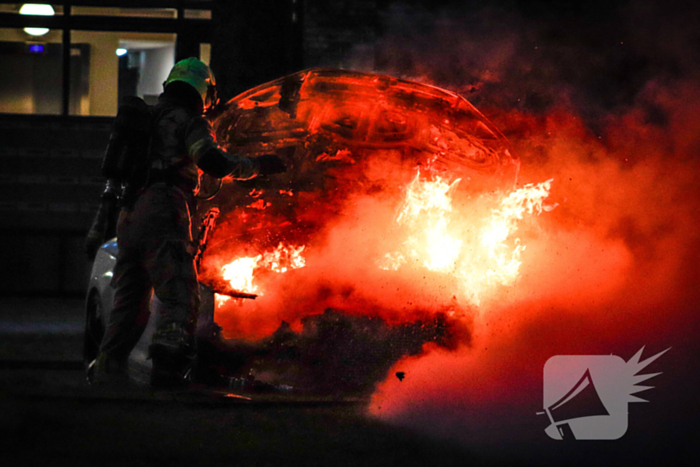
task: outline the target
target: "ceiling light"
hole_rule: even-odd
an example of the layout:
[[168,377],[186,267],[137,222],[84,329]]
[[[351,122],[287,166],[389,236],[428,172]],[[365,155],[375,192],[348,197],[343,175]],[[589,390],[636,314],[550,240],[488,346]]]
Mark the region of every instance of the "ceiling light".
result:
[[[22,15],[51,16],[55,15],[55,12],[52,6],[48,4],[25,4],[20,8],[19,13]],[[42,28],[28,27],[24,29],[25,33],[34,36],[41,36],[47,34],[50,30],[47,28]]]

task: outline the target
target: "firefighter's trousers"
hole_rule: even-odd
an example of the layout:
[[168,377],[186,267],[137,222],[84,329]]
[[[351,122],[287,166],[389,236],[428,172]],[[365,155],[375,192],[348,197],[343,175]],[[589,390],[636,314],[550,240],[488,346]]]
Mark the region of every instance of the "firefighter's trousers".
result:
[[193,259],[195,251],[192,241],[191,222],[191,211],[194,207],[193,195],[173,186],[157,183],[149,187],[137,200],[132,210],[121,210],[117,229],[118,253],[112,284],[115,288],[114,305],[100,350],[114,360],[125,361],[143,333],[149,318],[149,305],[152,291],[163,305],[156,322],[157,333],[167,329],[181,329],[191,336],[199,303],[197,275]]

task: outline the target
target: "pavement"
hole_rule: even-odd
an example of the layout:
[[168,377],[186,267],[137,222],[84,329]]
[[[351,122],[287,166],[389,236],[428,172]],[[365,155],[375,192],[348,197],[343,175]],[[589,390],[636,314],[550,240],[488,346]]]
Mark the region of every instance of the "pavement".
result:
[[24,465],[118,466],[267,465],[354,465],[410,466],[443,465],[483,465],[483,461],[458,444],[417,434],[370,418],[365,413],[365,400],[271,396],[246,398],[229,393],[215,393],[205,388],[198,391],[155,391],[134,384],[119,388],[93,388],[85,382],[81,358],[83,301],[74,299],[2,298],[0,302],[0,427],[3,461],[17,461]]

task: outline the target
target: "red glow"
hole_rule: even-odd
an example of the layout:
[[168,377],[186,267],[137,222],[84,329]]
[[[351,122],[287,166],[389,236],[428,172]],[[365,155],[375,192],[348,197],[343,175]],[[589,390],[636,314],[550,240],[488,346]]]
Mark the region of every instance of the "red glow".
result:
[[[528,239],[519,281],[493,301],[483,304],[473,327],[472,346],[455,352],[435,351],[398,362],[390,372],[403,371],[406,379],[387,378],[374,396],[371,412],[376,416],[447,436],[455,435],[471,443],[483,443],[496,451],[503,445],[521,453],[547,442],[542,434],[547,423],[538,419],[534,412],[542,411],[542,370],[547,359],[555,355],[619,355],[626,360],[645,345],[650,355],[673,346],[657,369],[668,379],[651,384],[661,389],[649,399],[676,413],[668,417],[683,417],[668,395],[693,373],[698,300],[697,163],[690,145],[692,127],[700,122],[700,116],[692,104],[700,94],[696,86],[680,86],[677,94],[653,91],[648,97],[670,117],[664,130],[647,123],[638,109],[611,120],[602,138],[586,130],[580,119],[568,110],[556,109],[542,117],[514,112],[500,113],[498,120],[516,130],[511,137],[524,161],[522,176],[526,181],[554,177],[551,198],[560,204],[556,210],[539,218],[538,235]],[[641,415],[629,429],[636,437],[643,431],[659,435],[658,419],[643,420]]]
[[[549,357],[560,354],[615,354],[627,359],[645,345],[652,353],[674,347],[665,358],[687,368],[697,330],[698,237],[697,132],[697,84],[685,84],[672,93],[651,88],[645,97],[669,115],[665,129],[648,124],[638,108],[608,120],[606,130],[594,135],[572,110],[556,107],[543,116],[519,112],[489,112],[508,135],[524,162],[518,185],[513,186],[517,164],[509,155],[500,166],[496,157],[487,163],[467,144],[453,152],[459,141],[440,131],[454,118],[401,121],[401,111],[379,125],[405,128],[404,134],[428,136],[420,148],[401,139],[381,145],[369,137],[372,118],[353,120],[347,105],[338,105],[348,99],[328,91],[314,111],[304,111],[303,96],[296,110],[302,125],[266,101],[278,102],[280,91],[254,90],[243,98],[240,113],[252,119],[256,111],[269,126],[258,132],[226,113],[217,123],[220,138],[234,150],[257,154],[274,151],[288,155],[290,174],[240,190],[241,184],[225,184],[228,204],[204,262],[211,274],[236,258],[255,257],[283,242],[304,247],[305,266],[282,274],[264,270],[254,280],[265,294],[256,300],[222,306],[216,315],[227,336],[253,339],[271,335],[283,319],[299,329],[301,318],[332,308],[381,317],[394,325],[443,313],[466,328],[460,343],[448,349],[426,344],[423,354],[397,362],[374,395],[371,414],[417,428],[495,445],[508,436],[527,447],[546,437],[535,413],[541,410],[542,368]],[[552,179],[550,196],[529,197],[558,208],[538,217],[526,215],[516,221],[517,232],[505,236],[506,251],[495,241],[495,252],[508,251],[501,264],[518,264],[515,279],[465,290],[459,279],[477,281],[472,268],[486,263],[484,258],[464,253],[475,239],[502,239],[512,216],[485,238],[478,224],[505,208],[499,202],[526,185],[533,189]],[[419,226],[431,226],[438,245],[452,245],[427,261],[412,230]],[[405,202],[412,192],[418,200],[429,186],[444,203],[411,211]],[[495,136],[493,154],[510,155],[512,150],[486,120],[475,119]],[[366,97],[351,103],[364,116],[373,115]],[[466,265],[468,273],[460,277],[455,265]],[[403,371],[403,381],[392,376]]]
[[[203,260],[202,275],[205,282],[223,279],[221,271],[234,289],[259,295],[255,302],[220,302],[217,319],[227,337],[259,338],[273,332],[283,320],[297,327],[302,318],[332,307],[400,322],[447,312],[452,316],[467,315],[491,285],[506,284],[506,279],[491,280],[509,266],[513,278],[519,265],[505,265],[504,255],[518,255],[522,249],[510,234],[521,213],[506,213],[498,201],[512,190],[519,165],[504,137],[468,101],[441,89],[382,76],[327,70],[316,70],[295,75],[258,87],[228,102],[226,111],[214,122],[218,138],[231,152],[253,155],[276,152],[286,160],[289,172],[268,179],[240,183],[228,182],[210,203],[222,208],[222,215]],[[303,250],[304,269],[300,266],[277,269],[259,264],[274,247],[282,244]],[[487,253],[475,255],[468,243],[487,232],[489,219],[500,217],[508,227]],[[393,255],[405,257],[404,264],[386,265]],[[485,279],[469,284],[475,270]],[[422,201],[428,203],[424,209],[411,204]],[[431,226],[425,233],[420,232],[426,222]]]

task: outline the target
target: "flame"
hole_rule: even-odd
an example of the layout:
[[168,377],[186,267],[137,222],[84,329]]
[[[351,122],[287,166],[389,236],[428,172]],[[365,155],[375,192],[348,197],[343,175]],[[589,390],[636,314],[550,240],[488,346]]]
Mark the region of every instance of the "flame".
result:
[[464,209],[453,209],[453,197],[461,179],[450,182],[438,176],[423,180],[419,170],[414,179],[406,186],[404,199],[396,219],[396,225],[405,232],[405,239],[398,250],[386,254],[378,263],[379,267],[386,270],[397,270],[408,264],[417,264],[430,271],[455,275],[459,280],[461,290],[466,300],[475,305],[479,304],[486,290],[496,285],[511,285],[519,275],[522,253],[525,249],[519,238],[514,237],[518,224],[526,215],[548,211],[556,207],[542,205],[549,194],[552,180],[536,184],[529,184],[504,196],[500,194],[488,194],[471,201]]
[[258,292],[257,286],[253,284],[253,278],[254,272],[262,256],[261,254],[255,257],[245,257],[239,258],[222,267],[222,273],[224,280],[228,281],[234,289],[249,293],[254,293]]
[[274,251],[265,253],[259,257],[258,267],[267,269],[274,272],[280,273],[284,273],[291,269],[303,268],[306,264],[305,259],[301,254],[304,250],[305,246],[296,247],[292,246],[285,246],[281,242]]
[[[221,269],[223,279],[229,283],[233,289],[247,293],[262,295],[264,294],[254,282],[255,277],[264,270],[279,273],[284,273],[291,269],[296,269],[304,267],[306,262],[302,254],[306,246],[297,247],[280,243],[274,250],[252,257],[244,257],[238,258],[225,265]],[[216,302],[219,306],[227,302],[230,297],[216,293]]]
[[529,184],[511,193],[500,202],[500,209],[493,209],[490,221],[480,236],[480,245],[486,249],[488,257],[493,265],[486,272],[487,276],[504,285],[510,285],[518,276],[521,263],[521,254],[525,249],[525,245],[520,244],[520,239],[514,238],[514,248],[508,248],[507,239],[518,229],[517,221],[522,220],[525,214],[539,214],[543,211],[551,211],[556,205],[544,206],[543,201],[549,194],[553,178],[538,184]]
[[[448,233],[449,214],[452,210],[451,201],[452,193],[462,179],[457,179],[449,185],[438,176],[432,181],[420,182],[420,170],[416,176],[406,189],[406,197],[403,208],[396,220],[397,224],[416,227],[422,224],[425,240],[427,257],[423,261],[424,266],[432,271],[448,272],[458,257],[463,242]],[[411,251],[415,252],[418,247],[419,238],[413,237],[409,241]]]

